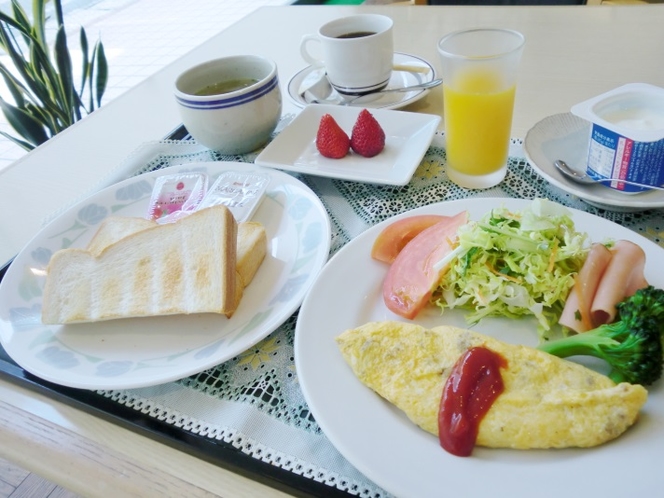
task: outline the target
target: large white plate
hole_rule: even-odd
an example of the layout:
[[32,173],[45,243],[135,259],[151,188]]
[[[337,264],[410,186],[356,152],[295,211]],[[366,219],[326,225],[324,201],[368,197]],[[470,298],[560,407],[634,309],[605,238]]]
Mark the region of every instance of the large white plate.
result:
[[384,150],[372,158],[363,157],[351,151],[346,157],[339,159],[326,158],[319,153],[316,147],[316,136],[321,118],[324,114],[331,114],[343,130],[350,136],[354,124],[362,108],[325,105],[307,106],[256,158],[255,163],[259,165],[318,176],[381,184],[406,185],[419,165],[431,142],[441,118],[437,115],[380,109],[370,111],[384,130],[386,137]]
[[[394,66],[415,66],[424,72],[412,72],[401,70],[394,70],[386,88],[403,88],[414,85],[429,82],[435,79],[435,71],[432,65],[424,59],[411,55],[396,52],[394,56]],[[365,97],[350,105],[357,107],[392,109],[397,109],[413,103],[422,98],[428,93],[429,89],[416,89],[410,91],[385,93],[378,95],[373,98]],[[288,84],[288,93],[295,104],[301,107],[309,105],[326,105],[307,102],[300,94],[301,88],[307,85],[307,81],[318,81],[325,73],[325,68],[318,66],[307,66],[292,77]]]
[[[326,435],[342,454],[367,477],[396,496],[419,498],[450,496],[570,497],[575,496],[624,497],[650,493],[664,484],[660,466],[664,458],[664,394],[661,382],[650,388],[650,397],[637,424],[615,441],[592,449],[544,450],[503,450],[476,448],[471,457],[461,458],[450,455],[441,448],[437,438],[414,425],[397,409],[359,382],[345,363],[333,339],[345,330],[376,320],[399,319],[383,305],[381,289],[387,266],[371,259],[370,251],[377,234],[395,217],[369,229],[340,250],[323,269],[300,308],[295,339],[295,361],[301,387],[312,413]],[[664,288],[664,274],[657,269],[664,255],[660,247],[631,231],[596,216],[574,210],[573,217],[578,229],[589,233],[593,240],[604,240],[608,237],[628,239],[641,244],[647,255],[646,275],[653,285]],[[467,209],[472,219],[478,219],[492,208],[502,205],[512,209],[523,209],[530,201],[488,198],[447,202],[420,208],[404,215],[428,213],[451,215]],[[512,343],[536,344],[535,322],[530,320],[487,319],[473,329]],[[427,310],[416,321],[428,327],[444,323],[466,327],[462,314],[448,313],[441,317],[435,310]]]
[[604,185],[582,185],[566,179],[553,167],[553,160],[562,159],[575,169],[585,171],[591,123],[569,113],[550,116],[537,123],[526,135],[522,146],[527,159],[535,171],[554,185],[597,207],[615,211],[634,211],[664,207],[664,191],[654,190],[637,194],[628,194],[619,192]]
[[207,173],[211,182],[223,171],[259,171],[256,166],[230,162],[206,162],[172,167],[129,179],[100,191],[64,213],[42,230],[16,257],[0,285],[0,340],[7,353],[24,369],[46,380],[67,386],[91,389],[135,388],[172,381],[204,370],[231,358],[261,340],[285,321],[297,308],[328,257],[330,238],[329,218],[319,199],[309,188],[289,175],[276,171],[261,169],[271,180],[263,200],[252,219],[261,222],[266,228],[268,243],[267,255],[253,281],[246,289],[239,307],[231,319],[215,314],[201,314],[114,320],[103,322],[62,326],[43,326],[40,317],[45,269],[52,253],[63,247],[85,247],[102,220],[109,215],[146,216],[154,181],[158,176],[185,171],[199,171]]

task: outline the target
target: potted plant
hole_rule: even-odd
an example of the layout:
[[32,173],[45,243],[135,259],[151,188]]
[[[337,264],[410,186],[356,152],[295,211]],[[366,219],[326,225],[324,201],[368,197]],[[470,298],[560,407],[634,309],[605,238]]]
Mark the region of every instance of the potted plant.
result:
[[14,102],[8,101],[4,96],[0,96],[0,107],[10,125],[21,137],[15,137],[0,131],[2,135],[27,150],[31,150],[90,113],[100,106],[108,78],[108,66],[101,41],[97,41],[90,54],[85,28],[80,29],[79,41],[82,54],[82,73],[77,87],[74,77],[71,58],[67,43],[61,0],[53,0],[57,29],[52,54],[45,36],[46,12],[46,0],[32,0],[32,22],[17,0],[11,0],[12,16],[0,11],[0,48],[4,50],[11,60],[11,68],[0,62],[0,72]]

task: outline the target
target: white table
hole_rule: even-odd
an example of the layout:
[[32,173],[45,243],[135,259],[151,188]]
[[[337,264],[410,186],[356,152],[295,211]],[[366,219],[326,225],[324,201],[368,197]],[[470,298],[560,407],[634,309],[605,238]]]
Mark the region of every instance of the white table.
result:
[[[395,50],[424,57],[439,68],[435,42],[446,32],[470,26],[498,26],[516,29],[524,33],[527,41],[520,74],[512,136],[521,137],[541,118],[568,110],[572,104],[634,80],[664,86],[664,72],[661,65],[664,42],[664,5],[596,7],[434,7],[397,6],[271,7],[260,9],[29,154],[0,174],[0,265],[11,259],[55,212],[117,179],[112,172],[141,142],[160,139],[180,123],[172,94],[173,77],[185,68],[206,59],[238,53],[253,53],[273,58],[277,62],[284,96],[284,113],[296,113],[299,109],[287,98],[285,86],[292,75],[305,66],[298,54],[299,38],[329,19],[352,13],[370,11],[390,15],[395,21]],[[92,496],[143,496],[280,496],[281,493],[51,399],[0,378],[0,455],[82,494]],[[442,94],[436,90],[406,110],[434,113],[442,112]]]

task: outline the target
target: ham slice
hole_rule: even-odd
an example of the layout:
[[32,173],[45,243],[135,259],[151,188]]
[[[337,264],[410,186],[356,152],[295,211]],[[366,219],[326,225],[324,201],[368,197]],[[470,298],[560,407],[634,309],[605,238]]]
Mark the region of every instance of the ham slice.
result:
[[638,245],[626,240],[617,241],[611,250],[600,244],[593,244],[582,268],[577,275],[575,286],[571,290],[558,323],[577,332],[584,332],[613,321],[617,314],[616,305],[626,298],[632,295],[639,289],[649,285],[644,275],[645,253]]
[[645,253],[641,247],[634,243],[626,240],[619,240],[611,250],[612,254],[611,260],[605,271],[593,300],[591,311],[592,321],[595,327],[601,324],[612,322],[616,316],[616,305],[626,297],[633,295],[638,289],[646,287],[648,283],[644,276],[645,258]]
[[464,211],[422,231],[409,242],[399,253],[390,267],[383,284],[383,298],[386,305],[390,310],[398,315],[412,320],[427,303],[447,268],[435,268],[435,265],[453,250],[453,245],[457,238],[457,229],[468,222],[468,213]]
[[594,329],[591,318],[591,308],[595,294],[605,271],[611,260],[612,254],[606,246],[597,243],[592,245],[584,264],[576,277],[575,284],[569,294],[559,321],[560,324],[578,332]]

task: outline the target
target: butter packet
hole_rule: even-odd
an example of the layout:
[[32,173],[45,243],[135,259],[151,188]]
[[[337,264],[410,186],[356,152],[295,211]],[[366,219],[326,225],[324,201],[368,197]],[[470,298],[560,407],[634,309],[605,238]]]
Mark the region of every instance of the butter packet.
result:
[[257,172],[245,173],[234,171],[229,171],[221,174],[210,188],[198,207],[200,209],[222,204],[230,209],[238,223],[250,220],[262,200],[270,180],[269,176]]
[[149,205],[147,218],[155,221],[159,224],[173,222],[196,210],[204,197],[206,193],[208,181],[206,173],[186,173],[160,176],[156,179]]

